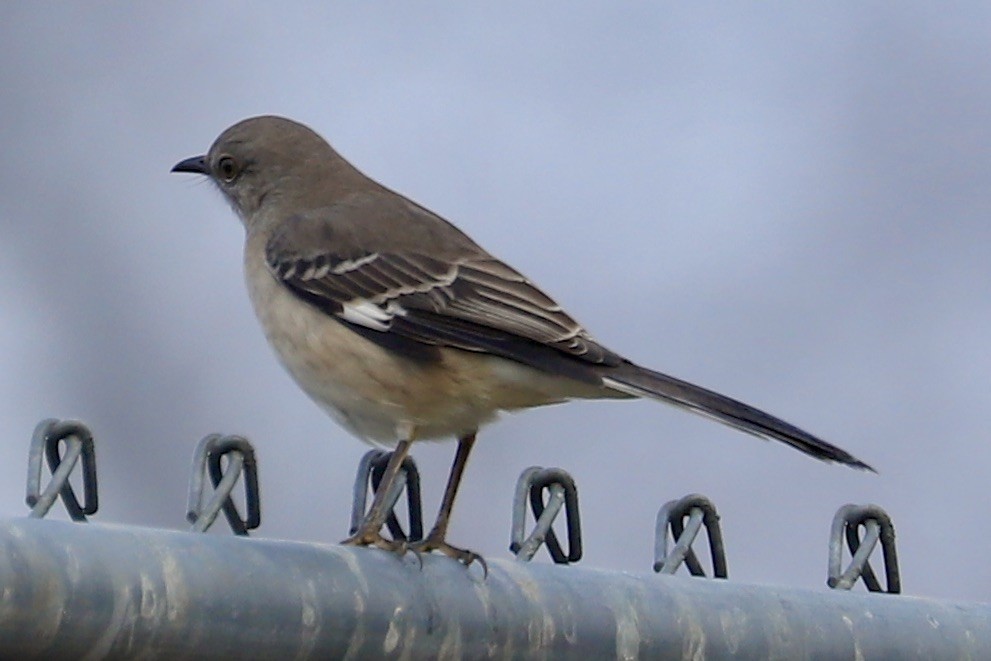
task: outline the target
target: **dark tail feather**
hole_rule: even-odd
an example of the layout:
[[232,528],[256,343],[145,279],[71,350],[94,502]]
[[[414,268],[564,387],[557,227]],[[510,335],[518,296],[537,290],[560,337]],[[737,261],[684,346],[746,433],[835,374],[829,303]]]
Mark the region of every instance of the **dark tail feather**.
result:
[[741,402],[667,375],[626,362],[616,367],[602,368],[600,372],[604,385],[620,392],[639,397],[647,397],[685,408],[756,436],[781,441],[813,457],[828,462],[839,462],[855,468],[876,472],[871,466],[861,461],[842,449],[820,439],[782,420]]

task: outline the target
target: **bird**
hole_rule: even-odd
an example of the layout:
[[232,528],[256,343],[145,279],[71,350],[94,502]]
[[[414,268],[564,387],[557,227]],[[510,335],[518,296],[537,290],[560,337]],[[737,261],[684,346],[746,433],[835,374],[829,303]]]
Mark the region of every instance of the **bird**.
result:
[[[266,336],[284,367],[304,392],[352,434],[371,444],[394,448],[370,508],[361,525],[343,544],[377,547],[402,553],[438,551],[469,565],[481,556],[446,541],[451,512],[466,464],[480,428],[502,413],[579,399],[651,399],[683,408],[759,437],[780,441],[818,459],[872,472],[873,468],[844,450],[766,412],[716,392],[639,365],[601,343],[527,277],[487,251],[438,214],[366,176],[312,129],[288,118],[268,115],[246,118],[223,131],[205,154],[181,160],[170,171],[203,175],[215,184],[245,226],[244,271],[250,300]],[[387,494],[413,442],[448,438],[457,439],[455,455],[434,526],[426,537],[412,544],[383,537]]]

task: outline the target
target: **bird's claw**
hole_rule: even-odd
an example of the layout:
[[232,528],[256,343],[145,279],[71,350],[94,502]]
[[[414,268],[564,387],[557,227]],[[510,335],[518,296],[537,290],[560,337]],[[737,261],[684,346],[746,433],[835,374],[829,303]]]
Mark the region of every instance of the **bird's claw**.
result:
[[415,553],[419,559],[421,553],[428,553],[435,550],[440,552],[447,556],[457,560],[468,567],[477,561],[483,570],[483,576],[487,578],[488,572],[488,568],[487,563],[483,557],[474,551],[453,546],[442,539],[437,539],[428,536],[426,539],[413,543],[409,545],[409,550]]
[[371,546],[395,553],[401,558],[411,548],[406,540],[391,540],[384,537],[378,529],[372,529],[364,528],[357,531],[346,539],[340,542],[341,545],[352,546]]

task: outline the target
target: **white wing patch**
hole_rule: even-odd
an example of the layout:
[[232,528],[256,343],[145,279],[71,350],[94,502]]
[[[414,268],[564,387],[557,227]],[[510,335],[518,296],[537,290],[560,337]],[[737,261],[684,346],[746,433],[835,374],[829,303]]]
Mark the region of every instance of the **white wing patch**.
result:
[[345,320],[377,331],[389,331],[390,323],[394,315],[375,304],[365,299],[354,299],[342,305],[341,317]]

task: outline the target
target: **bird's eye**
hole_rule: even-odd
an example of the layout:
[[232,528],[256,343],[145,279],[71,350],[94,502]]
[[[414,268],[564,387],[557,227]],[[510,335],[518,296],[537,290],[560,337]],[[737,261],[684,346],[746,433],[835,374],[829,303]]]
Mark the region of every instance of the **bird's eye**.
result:
[[233,158],[229,156],[222,156],[217,163],[217,173],[224,181],[229,183],[235,179],[239,172],[239,168]]

